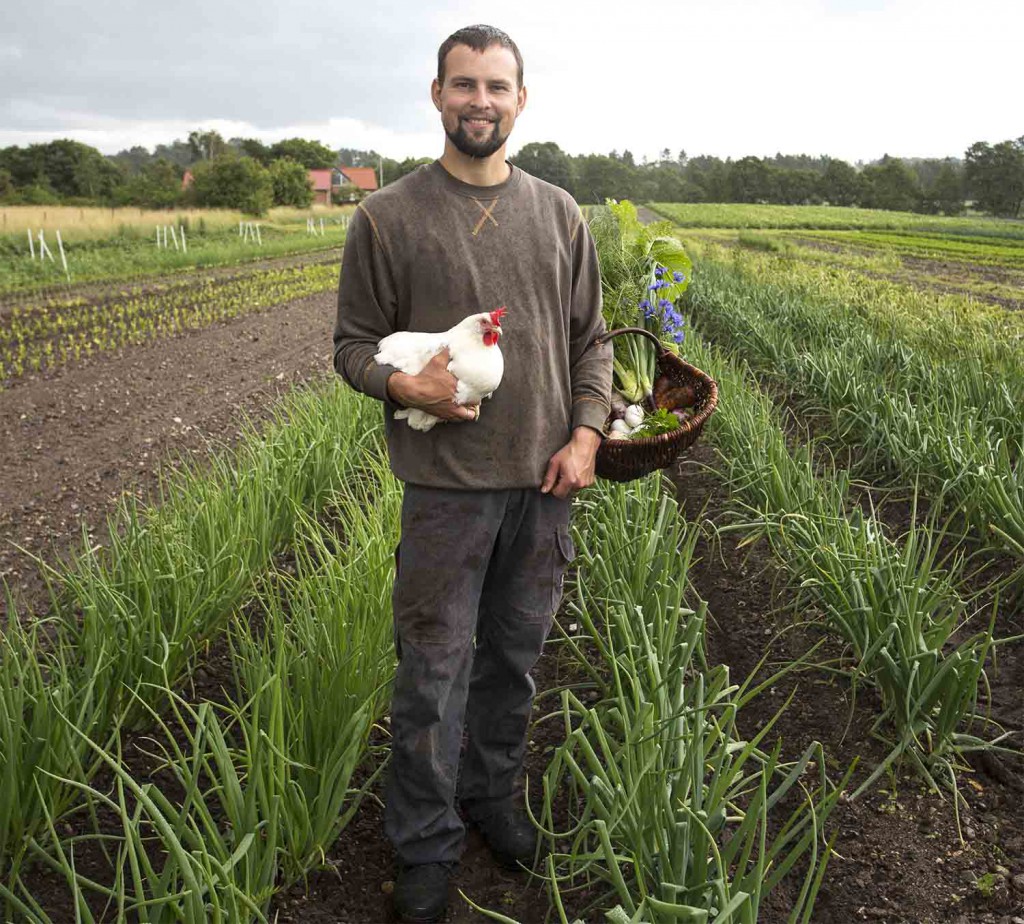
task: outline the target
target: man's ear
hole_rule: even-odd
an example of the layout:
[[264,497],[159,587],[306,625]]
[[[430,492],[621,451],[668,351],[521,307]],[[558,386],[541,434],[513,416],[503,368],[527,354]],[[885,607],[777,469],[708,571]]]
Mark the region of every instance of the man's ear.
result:
[[441,111],[441,107],[440,92],[441,88],[438,80],[434,78],[431,84],[431,97],[434,104],[438,111]]
[[517,115],[523,111],[526,105],[527,99],[527,90],[524,84],[519,90],[518,95]]

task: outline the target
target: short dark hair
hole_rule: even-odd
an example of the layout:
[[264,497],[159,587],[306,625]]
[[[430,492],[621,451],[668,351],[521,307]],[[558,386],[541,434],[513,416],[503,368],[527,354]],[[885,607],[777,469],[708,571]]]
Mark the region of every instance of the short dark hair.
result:
[[441,45],[438,52],[438,60],[437,79],[439,84],[444,84],[446,57],[455,45],[463,44],[481,53],[491,46],[497,45],[511,50],[517,65],[517,77],[518,87],[523,87],[523,59],[517,46],[506,32],[488,25],[478,24],[461,28],[448,37]]

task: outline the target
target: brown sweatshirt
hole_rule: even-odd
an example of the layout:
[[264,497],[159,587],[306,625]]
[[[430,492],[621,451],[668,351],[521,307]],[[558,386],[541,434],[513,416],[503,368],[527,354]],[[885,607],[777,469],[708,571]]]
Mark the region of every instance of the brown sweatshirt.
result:
[[[611,382],[612,346],[592,343],[604,331],[599,266],[592,236],[571,195],[512,166],[508,181],[492,187],[473,186],[454,178],[436,160],[370,196],[358,207],[349,228],[343,256],[334,339],[334,366],[350,386],[385,402],[385,424],[392,470],[401,481],[458,490],[539,487],[550,457],[568,442],[573,428],[583,425],[600,430],[607,416]],[[438,424],[428,432],[416,431],[392,415],[399,408],[387,395],[386,384],[395,367],[377,365],[373,358],[380,339],[398,330],[443,332],[471,314],[506,306],[500,345],[504,360],[503,380],[491,398],[483,402],[479,421]]]

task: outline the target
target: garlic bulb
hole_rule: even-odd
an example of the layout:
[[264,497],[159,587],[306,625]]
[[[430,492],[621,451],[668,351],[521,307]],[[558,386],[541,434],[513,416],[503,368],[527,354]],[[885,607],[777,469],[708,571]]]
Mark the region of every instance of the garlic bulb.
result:
[[624,419],[615,419],[611,425],[611,434],[619,433],[626,435],[631,431],[632,427]]
[[640,425],[645,417],[643,408],[639,405],[634,404],[626,408],[623,419],[628,427],[632,429]]

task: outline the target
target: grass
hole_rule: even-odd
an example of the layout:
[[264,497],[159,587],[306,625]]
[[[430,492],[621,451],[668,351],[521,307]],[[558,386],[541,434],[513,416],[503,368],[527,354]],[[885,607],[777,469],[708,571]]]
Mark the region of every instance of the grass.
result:
[[[154,226],[171,224],[197,230],[201,223],[210,231],[237,229],[239,221],[255,220],[239,211],[222,209],[189,209],[147,210],[133,207],[111,208],[49,205],[45,206],[0,206],[0,237],[22,242],[27,250],[26,228],[38,233],[41,228],[50,236],[60,229],[65,242],[98,241],[123,236],[131,229],[146,238],[152,238]],[[306,216],[323,217],[327,220],[351,212],[352,208],[315,205],[308,209],[282,207],[272,208],[264,219],[254,219],[272,225],[305,223]]]
[[647,206],[680,227],[747,229],[839,229],[852,230],[867,229],[972,234],[1024,241],[1024,223],[991,218],[930,216],[913,213],[827,206],[798,206],[696,203],[652,203]]
[[330,222],[325,223],[323,236],[307,234],[305,223],[261,223],[262,245],[239,236],[238,223],[223,229],[185,229],[186,250],[157,247],[153,233],[144,237],[131,227],[117,237],[91,240],[65,246],[72,283],[64,274],[54,242],[50,243],[56,260],[43,262],[31,259],[25,238],[0,239],[0,295],[25,300],[51,294],[73,294],[73,286],[82,283],[113,281],[132,281],[173,275],[214,266],[228,266],[282,256],[338,249],[344,244],[347,218],[335,212]]

